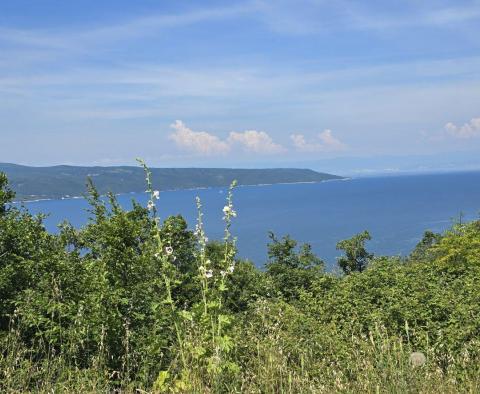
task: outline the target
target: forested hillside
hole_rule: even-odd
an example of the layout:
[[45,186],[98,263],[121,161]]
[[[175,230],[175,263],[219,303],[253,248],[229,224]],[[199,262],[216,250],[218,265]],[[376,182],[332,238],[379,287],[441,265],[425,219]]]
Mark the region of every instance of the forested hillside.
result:
[[[114,167],[86,167],[70,166],[32,167],[0,163],[0,172],[6,173],[9,178],[12,189],[16,192],[17,199],[60,198],[70,196],[82,196],[85,192],[85,187],[88,177],[93,180],[100,194],[111,192],[116,194],[145,191],[145,180],[142,170],[137,167],[122,166]],[[163,190],[227,186],[235,179],[239,185],[250,185],[303,182],[318,182],[334,179],[342,179],[339,176],[302,169],[279,168],[275,169],[239,169],[217,168],[151,168],[152,181]]]
[[480,221],[455,224],[443,234],[427,233],[408,258],[375,256],[368,252],[369,231],[338,242],[340,274],[326,273],[321,258],[313,254],[309,245],[301,245],[286,235],[271,234],[264,271],[235,257],[235,240],[229,226],[241,212],[235,210],[233,188],[224,206],[225,239],[209,241],[203,229],[200,200],[198,221],[191,231],[181,216],[158,219],[156,209],[158,194],[146,169],[150,201],[146,207],[136,205],[130,212],[121,209],[112,193],[107,205],[91,183],[88,191],[92,217],[86,226],[78,230],[64,223],[58,235],[45,232],[41,219],[8,204],[15,198],[4,175],[0,177],[0,392],[7,392],[245,393],[400,393],[480,392]]

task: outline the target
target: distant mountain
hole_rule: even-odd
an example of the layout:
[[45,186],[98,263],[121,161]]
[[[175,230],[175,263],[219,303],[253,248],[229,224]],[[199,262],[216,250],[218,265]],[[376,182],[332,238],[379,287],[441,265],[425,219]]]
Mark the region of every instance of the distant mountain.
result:
[[480,155],[476,152],[452,152],[450,153],[423,155],[383,156],[365,157],[340,157],[331,159],[296,161],[289,165],[296,167],[305,167],[314,169],[321,169],[328,172],[333,171],[337,174],[356,177],[378,175],[390,175],[411,174],[432,173],[466,171],[476,171],[480,170]]
[[[17,195],[17,200],[45,199],[49,198],[53,199],[83,195],[86,190],[86,181],[90,176],[101,195],[111,191],[116,194],[132,192],[142,192],[146,189],[144,170],[139,167],[124,166],[112,167],[91,167],[69,166],[64,165],[48,167],[33,167],[4,163],[0,163],[0,171],[7,174],[11,186]],[[251,185],[308,182],[317,182],[343,178],[338,176],[306,169],[285,168],[267,169],[192,168],[152,168],[152,180],[155,187],[161,190],[228,186],[235,178],[239,185]]]

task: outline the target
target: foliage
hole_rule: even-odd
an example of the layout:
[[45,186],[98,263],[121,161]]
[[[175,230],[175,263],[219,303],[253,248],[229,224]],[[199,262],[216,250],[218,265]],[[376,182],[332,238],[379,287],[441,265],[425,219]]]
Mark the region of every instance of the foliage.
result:
[[284,237],[279,241],[272,232],[269,235],[272,242],[268,246],[268,253],[269,261],[266,265],[266,272],[272,279],[278,293],[288,299],[293,299],[297,298],[302,290],[309,289],[314,279],[323,272],[324,265],[323,261],[314,255],[309,244],[303,244],[297,252],[297,242],[288,236]]
[[416,261],[424,261],[428,262],[433,260],[433,256],[431,256],[433,249],[432,247],[436,244],[442,239],[441,234],[434,233],[431,231],[425,231],[422,239],[416,246],[410,255],[410,259]]
[[7,209],[7,204],[11,202],[15,196],[15,194],[10,188],[8,184],[8,180],[5,173],[1,172],[0,173],[0,215],[6,214],[5,213]]
[[[231,188],[224,208],[225,234],[222,240],[208,241],[204,229],[201,201],[197,201],[199,215],[193,231],[180,215],[162,220],[157,216],[158,192],[153,190],[150,172],[142,161],[150,197],[146,208],[134,203],[129,211],[120,206],[112,193],[105,200],[89,182],[90,222],[80,230],[62,222],[56,235],[46,232],[40,216],[32,216],[26,209],[9,205],[13,197],[5,177],[0,177],[0,392],[167,392],[174,393],[237,392],[266,393],[397,392],[480,392],[480,286],[480,221],[454,224],[451,229],[440,235],[427,232],[409,257],[374,257],[364,249],[368,231],[338,243],[338,248],[346,253],[338,262],[347,276],[328,273],[309,245],[300,245],[288,236],[278,238],[271,233],[266,270],[259,270],[253,263],[236,258],[236,241],[229,229],[236,216]],[[412,354],[424,363],[412,363]]]
[[361,233],[357,234],[351,238],[338,242],[336,246],[337,250],[344,250],[345,256],[338,258],[338,264],[345,274],[349,274],[353,272],[362,272],[367,267],[369,260],[373,258],[373,254],[369,253],[365,248],[365,242],[372,239],[369,232],[365,230]]
[[[41,198],[59,198],[67,196],[83,196],[85,179],[90,176],[94,176],[96,186],[101,194],[116,193],[142,192],[146,189],[142,168],[127,166],[101,167],[62,166],[44,167],[33,167],[11,164],[0,163],[0,171],[8,174],[13,189],[17,194],[17,198],[30,200]],[[233,180],[237,180],[238,184],[246,185],[306,182],[320,182],[325,180],[338,179],[343,177],[306,169],[285,168],[279,169],[239,169],[217,168],[151,168],[151,174],[152,182],[163,190],[170,190],[184,188],[213,187],[228,187]]]

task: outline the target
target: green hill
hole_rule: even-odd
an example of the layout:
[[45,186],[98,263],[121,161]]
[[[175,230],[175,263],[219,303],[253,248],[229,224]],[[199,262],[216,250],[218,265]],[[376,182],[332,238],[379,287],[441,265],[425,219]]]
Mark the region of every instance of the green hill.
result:
[[[18,199],[28,200],[43,198],[58,198],[83,195],[86,189],[85,185],[88,177],[92,179],[101,195],[110,191],[116,193],[141,192],[145,190],[145,177],[142,169],[138,167],[123,166],[111,167],[91,167],[69,166],[64,165],[47,167],[34,167],[11,164],[0,163],[0,172],[5,172]],[[239,169],[217,168],[152,168],[152,180],[154,185],[161,190],[184,189],[188,188],[228,186],[235,178],[239,185],[250,185],[307,182],[318,182],[335,179],[342,179],[338,176],[305,169],[280,168],[274,169]]]

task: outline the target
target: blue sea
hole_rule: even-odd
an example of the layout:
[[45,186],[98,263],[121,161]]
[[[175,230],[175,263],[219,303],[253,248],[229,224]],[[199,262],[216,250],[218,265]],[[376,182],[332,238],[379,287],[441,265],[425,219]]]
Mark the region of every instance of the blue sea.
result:
[[[480,206],[480,172],[451,173],[374,177],[312,183],[285,184],[237,187],[234,193],[234,205],[238,215],[232,226],[232,231],[238,239],[239,256],[250,259],[260,268],[267,260],[268,231],[272,231],[279,236],[288,234],[298,241],[311,244],[314,250],[327,264],[332,269],[339,254],[335,247],[337,242],[366,229],[371,233],[372,239],[367,245],[369,250],[380,255],[407,255],[421,238],[425,230],[441,232],[447,229],[463,214],[464,221],[479,218]],[[225,188],[203,189],[162,192],[158,204],[161,217],[179,214],[185,216],[191,228],[195,226],[196,214],[195,197],[199,196],[202,200],[205,226],[210,239],[220,239],[223,235],[222,209],[224,205],[227,192]],[[58,223],[66,219],[76,226],[82,226],[88,221],[87,202],[83,199],[66,199],[24,203],[31,212],[49,214],[45,221],[48,230],[56,231]],[[132,198],[146,205],[148,198],[145,193],[118,195],[121,205],[126,208],[131,207]]]

